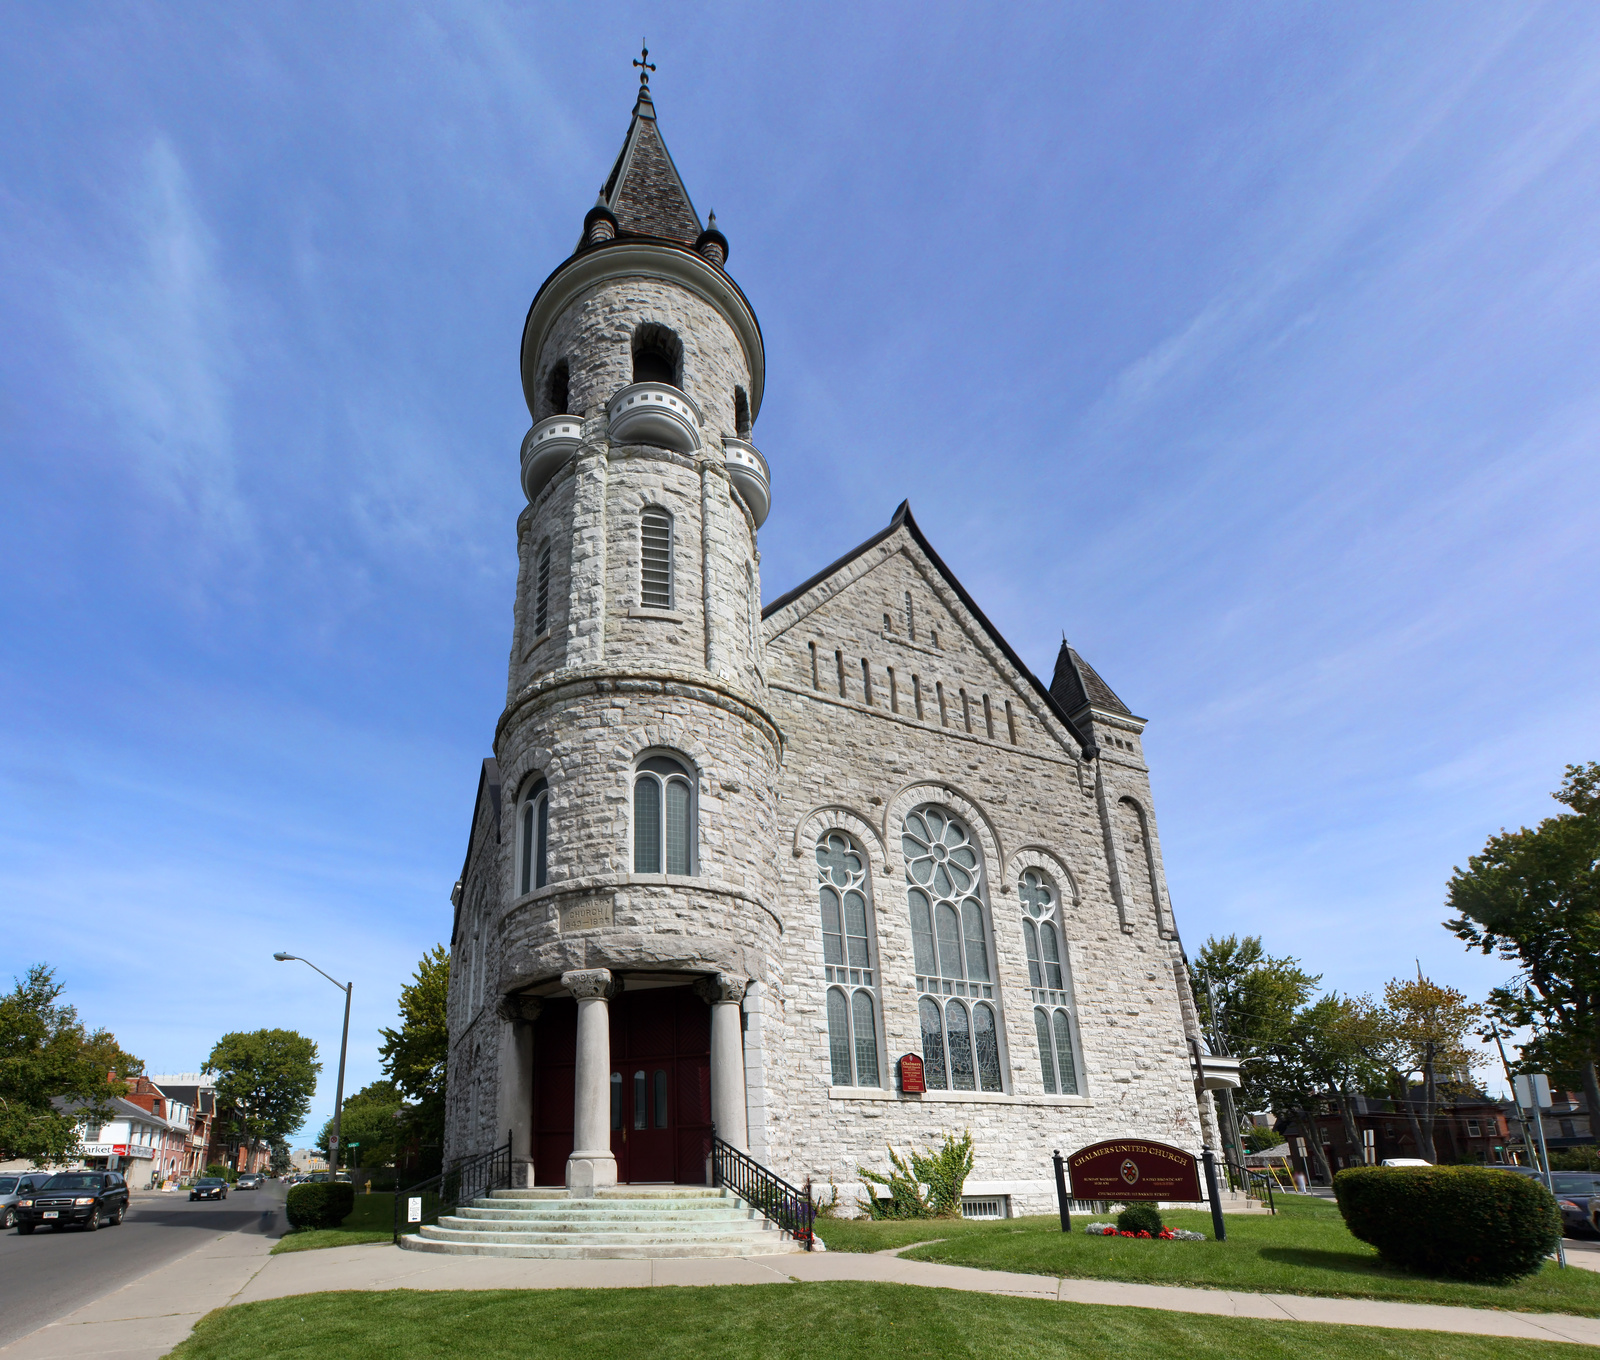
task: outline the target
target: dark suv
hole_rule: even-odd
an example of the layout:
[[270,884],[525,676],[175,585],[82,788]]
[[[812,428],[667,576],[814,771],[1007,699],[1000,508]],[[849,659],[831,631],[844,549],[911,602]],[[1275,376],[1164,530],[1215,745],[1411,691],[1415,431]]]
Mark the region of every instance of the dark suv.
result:
[[104,1224],[114,1226],[121,1223],[127,1210],[129,1197],[126,1184],[121,1174],[105,1172],[69,1172],[56,1174],[29,1195],[18,1200],[13,1210],[19,1234],[29,1235],[41,1224],[59,1230],[72,1223],[93,1232]]

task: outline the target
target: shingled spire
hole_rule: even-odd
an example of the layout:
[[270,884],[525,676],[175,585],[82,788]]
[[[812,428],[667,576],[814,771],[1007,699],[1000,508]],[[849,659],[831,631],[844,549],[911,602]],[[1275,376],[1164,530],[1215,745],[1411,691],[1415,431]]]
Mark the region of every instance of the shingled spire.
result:
[[693,248],[703,232],[701,223],[659,131],[648,81],[650,66],[647,62],[634,62],[641,67],[641,83],[628,134],[613,169],[601,193],[601,204],[615,216],[618,236],[641,236],[665,239]]
[[1076,716],[1084,707],[1092,707],[1116,714],[1131,716],[1131,712],[1091,666],[1063,638],[1049,692],[1067,713]]

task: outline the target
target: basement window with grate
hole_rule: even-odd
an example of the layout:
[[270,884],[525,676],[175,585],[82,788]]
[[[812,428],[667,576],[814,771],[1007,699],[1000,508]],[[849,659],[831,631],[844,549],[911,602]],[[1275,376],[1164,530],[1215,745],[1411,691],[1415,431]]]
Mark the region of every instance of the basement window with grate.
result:
[[641,607],[669,610],[673,607],[674,582],[673,577],[673,519],[669,512],[659,507],[649,507],[642,512],[641,520]]

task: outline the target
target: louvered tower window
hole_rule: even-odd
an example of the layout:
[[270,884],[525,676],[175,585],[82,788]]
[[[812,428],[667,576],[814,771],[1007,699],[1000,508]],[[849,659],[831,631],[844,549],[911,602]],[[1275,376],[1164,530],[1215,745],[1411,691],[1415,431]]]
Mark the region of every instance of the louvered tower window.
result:
[[543,547],[538,558],[537,573],[535,637],[541,637],[547,632],[549,625],[549,596],[551,557],[551,546],[547,542]]
[[641,558],[641,606],[647,608],[671,609],[673,600],[673,526],[671,514],[658,507],[650,507],[643,512],[641,520],[642,553]]

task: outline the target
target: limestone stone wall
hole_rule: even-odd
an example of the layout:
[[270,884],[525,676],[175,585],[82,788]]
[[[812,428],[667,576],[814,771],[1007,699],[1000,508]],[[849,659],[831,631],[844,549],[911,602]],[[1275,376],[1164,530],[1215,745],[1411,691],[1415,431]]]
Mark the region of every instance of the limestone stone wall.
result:
[[[632,383],[632,340],[637,327],[645,321],[661,325],[676,334],[682,346],[682,387],[700,408],[707,429],[719,435],[735,435],[734,389],[750,390],[749,361],[732,327],[718,309],[680,284],[643,276],[603,281],[579,295],[548,334],[537,370],[536,387],[541,403],[548,400],[549,377],[556,364],[565,359],[569,367],[569,406],[573,413],[587,416],[599,413],[615,392]],[[536,406],[536,419],[552,413],[546,406]]]
[[[502,853],[507,903],[496,928],[497,987],[501,994],[550,980],[566,969],[592,967],[743,971],[758,975],[777,938],[772,882],[778,735],[743,695],[705,682],[694,683],[662,673],[580,678],[561,672],[514,711],[501,740],[505,787],[516,789],[535,771],[542,773],[550,788],[550,883],[522,897],[509,893],[512,853]],[[632,779],[642,752],[673,751],[687,759],[697,778],[697,872],[690,876],[633,874]]]
[[[1152,911],[1134,912],[1129,932],[1114,884],[1097,768],[967,613],[906,533],[898,533],[851,564],[834,581],[767,620],[770,698],[788,743],[780,785],[780,907],[787,921],[782,960],[764,980],[765,1143],[778,1171],[790,1178],[855,1183],[857,1164],[886,1168],[885,1145],[930,1145],[944,1131],[971,1128],[978,1146],[973,1182],[1010,1184],[1014,1211],[1045,1211],[1051,1202],[1049,1154],[1112,1136],[1141,1134],[1198,1150],[1201,1138],[1169,944]],[[901,1054],[922,1051],[900,829],[904,813],[923,802],[947,807],[968,825],[982,848],[1003,1040],[1004,1093],[896,1094],[889,1065]],[[830,1075],[814,844],[819,833],[834,826],[852,836],[869,857],[885,1059],[881,1091],[833,1088]],[[1044,1094],[1015,885],[1026,867],[1041,869],[1059,886],[1081,1035],[1080,1097]]]

